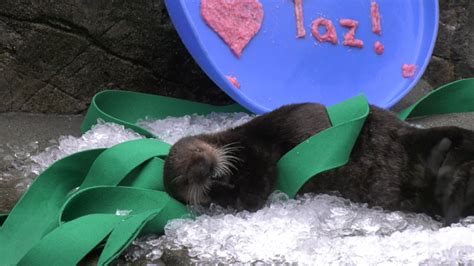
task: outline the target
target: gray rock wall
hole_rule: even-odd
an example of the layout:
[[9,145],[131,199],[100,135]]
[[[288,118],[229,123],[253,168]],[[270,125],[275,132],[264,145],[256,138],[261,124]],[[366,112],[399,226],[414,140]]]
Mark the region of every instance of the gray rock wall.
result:
[[431,62],[423,78],[435,87],[457,79],[463,78],[474,77],[474,1],[470,0],[439,0],[440,4],[440,22],[437,41]]
[[[217,104],[230,104],[231,100],[210,81],[194,62],[182,44],[170,21],[162,0],[94,0],[0,0],[0,99],[0,112],[18,111],[54,113],[79,113],[85,111],[92,96],[100,90],[114,88],[146,92],[189,99]],[[474,77],[474,2],[469,0],[440,0],[441,14],[440,32],[435,52],[424,79],[433,87],[462,77]]]

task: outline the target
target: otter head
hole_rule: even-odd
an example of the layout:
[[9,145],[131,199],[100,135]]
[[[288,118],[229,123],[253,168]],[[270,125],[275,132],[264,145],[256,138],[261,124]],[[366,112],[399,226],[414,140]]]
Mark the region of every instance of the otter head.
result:
[[198,136],[188,137],[183,138],[173,145],[168,156],[165,161],[164,170],[164,184],[167,192],[176,199],[184,203],[192,205],[208,205],[211,201],[210,193],[215,183],[224,183],[229,181],[230,177],[236,169],[235,163],[239,159],[231,153],[237,150],[231,145],[219,146],[208,142],[203,139],[203,135]]

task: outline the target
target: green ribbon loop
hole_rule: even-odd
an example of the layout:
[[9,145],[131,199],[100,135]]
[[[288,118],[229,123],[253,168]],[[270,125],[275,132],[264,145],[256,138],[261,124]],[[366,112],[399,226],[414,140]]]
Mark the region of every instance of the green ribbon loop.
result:
[[157,173],[163,173],[164,165],[164,160],[160,158],[155,157],[150,160],[146,162],[141,166],[138,167],[129,174],[128,174],[126,178],[119,183],[120,186],[126,186],[140,188],[145,188],[162,191],[166,191],[165,190],[163,179],[161,175],[157,175]]
[[144,226],[155,218],[160,212],[153,210],[151,210],[146,212],[135,215],[124,221],[116,226],[109,237],[107,242],[100,256],[98,264],[101,265],[106,265],[119,256],[127,247],[138,235],[142,230]]
[[360,131],[369,113],[369,104],[364,96],[358,96],[342,103],[328,108],[328,113],[333,126],[311,137],[291,150],[281,158],[277,165],[279,176],[276,188],[286,193],[291,197],[295,197],[297,193],[303,185],[315,175],[325,171],[339,167],[347,163],[352,149],[356,141]]
[[91,214],[109,214],[114,216],[121,213],[125,216],[126,220],[116,225],[108,239],[99,261],[99,265],[108,263],[119,255],[139,234],[148,233],[163,233],[164,227],[169,220],[182,217],[189,216],[186,207],[182,204],[170,197],[167,193],[159,191],[146,189],[126,187],[93,187],[79,192],[70,198],[63,206],[61,219],[64,221],[72,221]]
[[163,217],[167,219],[171,217],[180,217],[188,214],[186,207],[184,205],[172,198],[165,192],[147,189],[129,187],[97,186],[79,191],[72,196],[65,202],[61,211],[60,219],[65,223],[86,215],[99,213],[116,215],[117,213],[124,212],[124,215],[133,215],[142,213],[150,210],[154,210],[161,213],[162,217],[157,217],[149,227],[152,232],[162,233],[166,222],[163,221]]
[[104,214],[96,214],[92,215],[84,216],[58,227],[42,239],[20,260],[18,264],[27,266],[32,265],[75,265],[110,234],[110,232],[125,218],[117,216]]
[[[120,144],[108,149],[98,149],[81,152],[57,161],[39,176],[20,200],[0,228],[0,265],[18,264],[27,265],[63,265],[76,264],[92,249],[105,240],[105,247],[99,260],[99,265],[108,264],[122,252],[137,235],[148,232],[160,233],[169,220],[189,215],[185,206],[173,199],[163,191],[163,157],[167,155],[170,146],[155,139],[141,139]],[[362,95],[328,108],[328,114],[333,126],[308,139],[283,156],[278,164],[279,173],[278,188],[293,197],[308,180],[319,173],[342,166],[347,162],[358,135],[369,112],[369,105]],[[194,113],[203,115],[213,112],[229,112],[246,111],[237,105],[219,107],[164,97],[124,91],[105,91],[95,95],[81,129],[86,132],[98,119],[123,125],[149,137],[154,135],[135,124],[139,119],[150,118],[160,119],[169,116],[180,116]],[[424,115],[474,111],[474,79],[466,79],[446,85],[434,91],[400,114],[401,119]]]
[[111,122],[123,125],[147,137],[155,137],[152,133],[147,130],[136,125],[138,120],[147,118],[162,119],[171,116],[177,117],[192,114],[206,115],[213,112],[249,112],[239,105],[216,106],[162,96],[126,91],[107,90],[99,93],[94,96],[81,128],[83,132],[89,130],[100,119],[106,122]]
[[[149,232],[162,232],[167,221],[187,215],[186,207],[170,197],[164,192],[149,189],[163,188],[162,168],[163,160],[159,157],[167,154],[170,146],[155,139],[140,139],[119,144],[109,149],[100,149],[81,152],[59,160],[38,177],[13,210],[0,230],[0,264],[29,263],[36,260],[36,264],[46,265],[53,261],[69,264],[76,263],[112,232],[116,239],[131,239],[127,242],[122,242],[120,249],[107,248],[108,255],[116,257],[145,226]],[[120,210],[125,211],[131,210],[130,218],[136,215],[143,218],[142,226],[136,226],[136,223],[127,222],[128,226],[121,223],[111,224],[117,218],[108,218]],[[77,231],[97,232],[98,238],[91,238],[85,233],[86,239],[78,240],[67,235],[76,235]],[[123,179],[142,188],[116,187]],[[71,242],[81,241],[81,248],[61,250]],[[144,218],[141,213],[153,210],[156,214],[153,219]],[[81,219],[95,214],[106,214],[110,216],[92,216],[96,218]],[[102,261],[107,262],[113,258],[102,254]],[[115,233],[116,228],[136,228],[127,230],[119,229]],[[142,218],[132,218],[136,222]],[[138,168],[142,171],[133,173]],[[118,247],[115,243],[112,247]]]
[[470,78],[456,81],[445,85],[429,93],[416,103],[406,109],[399,114],[400,119],[405,120],[408,118],[415,117],[432,115],[465,112],[474,112],[474,78]]
[[[161,156],[163,157],[167,155],[170,149],[170,145],[155,139],[142,139],[138,140],[121,143],[105,151],[96,159],[81,186],[81,189],[94,186],[107,185],[117,185],[134,169],[140,165],[153,158]],[[161,174],[156,174],[156,179],[161,178]]]
[[94,160],[103,152],[103,148],[74,154],[56,162],[37,177],[28,190],[16,205],[0,229],[0,265],[10,265],[17,264],[20,259],[47,234],[59,225],[58,221],[59,213],[65,199],[70,192],[81,184]]

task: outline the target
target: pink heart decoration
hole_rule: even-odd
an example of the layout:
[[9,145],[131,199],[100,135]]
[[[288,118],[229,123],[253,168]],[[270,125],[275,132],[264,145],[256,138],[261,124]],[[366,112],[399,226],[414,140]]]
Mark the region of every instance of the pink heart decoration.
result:
[[243,50],[257,33],[261,27],[264,15],[263,5],[258,0],[201,0],[201,14],[206,22],[225,42],[231,49],[237,57],[241,56]]

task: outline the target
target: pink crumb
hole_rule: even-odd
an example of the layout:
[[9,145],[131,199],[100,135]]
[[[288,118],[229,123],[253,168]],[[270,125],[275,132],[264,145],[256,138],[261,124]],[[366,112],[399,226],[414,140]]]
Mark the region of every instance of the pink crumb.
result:
[[376,41],[374,45],[375,51],[378,55],[382,55],[384,52],[384,46],[380,41]]
[[236,77],[232,76],[226,76],[226,77],[236,88],[240,89],[241,86]]
[[413,64],[403,64],[402,69],[403,70],[402,75],[405,78],[410,78],[414,76],[416,72],[417,68],[417,66]]
[[295,4],[295,12],[297,23],[297,38],[304,38],[306,35],[306,31],[304,27],[304,23],[303,6],[303,0],[294,0]]
[[362,48],[364,44],[362,40],[358,39],[355,38],[356,31],[358,27],[359,22],[355,20],[349,19],[342,19],[338,22],[340,22],[341,26],[345,27],[350,28],[347,34],[344,35],[344,40],[343,45],[360,48]]
[[232,1],[222,0],[201,0],[201,14],[206,23],[221,37],[234,53],[238,57],[240,57],[244,49],[252,39],[260,30],[264,16],[264,12],[263,5],[257,0],[236,0]]
[[[318,18],[312,22],[312,33],[315,38],[320,42],[330,42],[334,44],[337,44],[338,42],[336,30],[331,20],[330,20],[323,18]],[[321,35],[319,31],[319,26],[323,26],[326,27],[327,31],[325,34]]]
[[381,27],[381,19],[379,6],[375,1],[371,3],[371,9],[372,27],[372,31],[376,34],[381,35],[382,30]]

